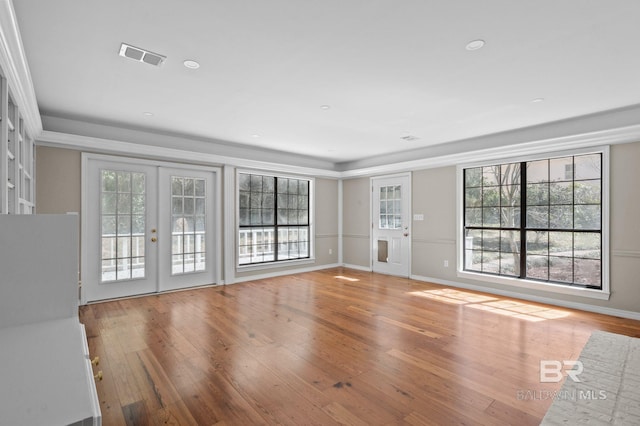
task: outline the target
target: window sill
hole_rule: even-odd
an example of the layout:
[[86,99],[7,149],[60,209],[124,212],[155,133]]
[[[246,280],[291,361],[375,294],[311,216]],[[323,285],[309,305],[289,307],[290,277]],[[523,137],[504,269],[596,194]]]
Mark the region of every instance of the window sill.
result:
[[461,278],[504,285],[512,287],[523,288],[542,291],[552,293],[561,294],[603,300],[609,300],[610,292],[606,289],[601,290],[573,287],[534,281],[512,278],[501,276],[488,275],[466,271],[458,271],[457,276]]
[[281,268],[285,268],[294,266],[312,264],[316,261],[314,257],[309,258],[298,259],[265,263],[260,264],[246,265],[240,265],[236,266],[236,272],[246,272],[263,270]]

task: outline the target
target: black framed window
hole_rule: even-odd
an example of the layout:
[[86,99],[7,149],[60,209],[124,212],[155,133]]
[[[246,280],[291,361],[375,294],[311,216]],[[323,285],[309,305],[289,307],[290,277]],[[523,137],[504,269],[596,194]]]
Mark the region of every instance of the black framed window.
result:
[[303,179],[239,173],[238,177],[239,199],[238,265],[246,265],[306,258],[310,258],[310,222],[309,213],[310,181]]
[[463,270],[596,289],[602,289],[602,153],[596,153],[468,168],[464,170],[464,249]]

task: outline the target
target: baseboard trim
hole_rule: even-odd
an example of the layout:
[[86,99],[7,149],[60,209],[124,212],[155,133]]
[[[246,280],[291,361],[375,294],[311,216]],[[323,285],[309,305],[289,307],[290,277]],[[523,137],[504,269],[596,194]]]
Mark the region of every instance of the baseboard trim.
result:
[[637,312],[599,306],[561,300],[546,297],[530,295],[511,291],[484,287],[479,285],[469,284],[418,275],[411,275],[410,278],[420,281],[466,289],[521,299],[558,306],[580,310],[618,317],[636,320],[640,320],[640,312]]
[[358,265],[344,263],[344,264],[340,265],[346,268],[353,269],[366,272],[372,272],[372,270],[371,268]]
[[268,273],[248,276],[242,277],[235,277],[233,282],[225,283],[225,285],[231,285],[246,282],[257,280],[272,278],[283,276],[315,271],[334,268],[342,266],[341,264],[335,263],[333,264],[328,264],[294,269],[288,270],[276,271]]

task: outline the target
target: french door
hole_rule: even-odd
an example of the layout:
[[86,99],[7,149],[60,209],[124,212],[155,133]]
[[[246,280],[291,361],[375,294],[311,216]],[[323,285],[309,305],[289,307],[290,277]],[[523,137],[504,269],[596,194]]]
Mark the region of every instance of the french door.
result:
[[159,167],[159,207],[158,214],[161,219],[158,225],[159,234],[164,238],[158,238],[158,245],[160,261],[158,281],[159,291],[163,291],[214,283],[215,278],[213,265],[214,207],[213,187],[214,188],[213,173],[187,169]]
[[372,178],[372,268],[374,272],[407,277],[410,273],[410,260],[411,246],[410,231],[410,213],[411,199],[410,174],[377,178]]
[[216,173],[212,170],[203,168],[191,168],[175,165],[159,165],[148,162],[97,157],[86,157],[83,161],[83,203],[82,218],[83,224],[82,247],[82,303],[99,300],[144,294],[215,283],[215,210]]

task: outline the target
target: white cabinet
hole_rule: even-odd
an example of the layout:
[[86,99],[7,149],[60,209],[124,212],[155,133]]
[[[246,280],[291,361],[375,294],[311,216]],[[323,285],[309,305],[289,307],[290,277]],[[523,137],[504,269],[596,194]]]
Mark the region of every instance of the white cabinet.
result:
[[0,215],[0,425],[101,425],[100,411],[84,327],[78,320],[78,215]]
[[84,350],[83,340],[86,339],[83,326],[74,317],[0,329],[0,421],[1,425],[100,425],[99,406],[95,390],[91,363],[88,355]]

